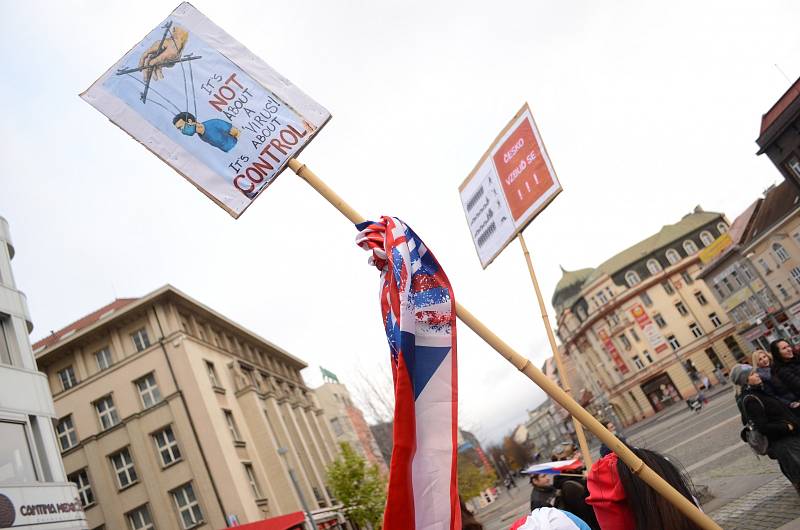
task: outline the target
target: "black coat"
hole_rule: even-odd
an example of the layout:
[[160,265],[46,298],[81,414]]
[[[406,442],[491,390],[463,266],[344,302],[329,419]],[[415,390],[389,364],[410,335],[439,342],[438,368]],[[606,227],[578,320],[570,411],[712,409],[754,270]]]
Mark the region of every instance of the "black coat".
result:
[[766,436],[771,443],[785,436],[798,433],[798,419],[791,410],[779,400],[767,394],[760,387],[747,387],[742,394],[742,405],[746,418],[754,424],[756,430]]
[[800,396],[800,359],[795,358],[788,362],[777,356],[774,360],[773,368],[772,371],[787,388],[796,395]]
[[552,487],[541,487],[533,485],[533,486],[530,498],[530,507],[531,511],[538,508],[545,507],[553,507],[555,493],[555,489]]

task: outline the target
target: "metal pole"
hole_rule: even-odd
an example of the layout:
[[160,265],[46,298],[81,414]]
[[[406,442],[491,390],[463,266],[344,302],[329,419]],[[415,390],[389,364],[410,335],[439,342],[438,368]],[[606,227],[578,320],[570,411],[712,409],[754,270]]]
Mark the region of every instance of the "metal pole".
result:
[[278,450],[279,455],[283,458],[286,464],[289,476],[301,503],[301,505],[311,525],[313,530],[318,530],[316,523],[314,520],[297,480],[286,456],[288,449],[281,447]]

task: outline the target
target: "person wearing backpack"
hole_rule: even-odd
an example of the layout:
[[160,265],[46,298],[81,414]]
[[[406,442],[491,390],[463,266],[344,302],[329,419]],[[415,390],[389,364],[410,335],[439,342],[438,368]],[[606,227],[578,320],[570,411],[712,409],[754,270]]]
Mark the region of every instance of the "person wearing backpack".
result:
[[761,378],[757,371],[750,365],[737,364],[731,369],[731,380],[742,388],[741,401],[743,419],[747,426],[742,432],[743,439],[757,450],[759,436],[747,436],[747,430],[752,429],[766,438],[767,446],[764,454],[778,461],[781,470],[800,495],[800,436],[798,432],[798,418],[785,404],[765,392]]

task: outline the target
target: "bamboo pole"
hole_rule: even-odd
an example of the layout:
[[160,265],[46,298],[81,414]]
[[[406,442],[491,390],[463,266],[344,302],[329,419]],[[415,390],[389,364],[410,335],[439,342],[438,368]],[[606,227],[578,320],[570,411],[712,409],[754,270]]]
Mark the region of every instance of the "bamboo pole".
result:
[[[554,334],[549,320],[545,303],[542,296],[541,292],[529,252],[522,233],[520,232],[518,236],[527,264],[536,295],[544,326],[546,330],[550,346],[556,365],[562,389],[569,395],[571,395],[571,388],[567,379],[560,353],[556,344]],[[585,435],[581,423],[572,415],[572,420],[587,472],[592,467],[592,459],[588,447]]]
[[[530,379],[610,448],[632,471],[701,528],[705,530],[723,530],[715,522],[653,471],[613,434],[528,360],[504,342],[463,306],[456,301],[457,316],[480,337]],[[364,222],[364,218],[302,163],[295,159],[291,159],[288,165],[296,174],[310,185],[354,224]]]

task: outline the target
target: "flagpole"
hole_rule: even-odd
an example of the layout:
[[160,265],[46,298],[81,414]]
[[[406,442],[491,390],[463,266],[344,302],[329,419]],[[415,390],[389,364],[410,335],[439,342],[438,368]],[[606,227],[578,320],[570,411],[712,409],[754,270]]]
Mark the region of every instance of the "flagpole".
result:
[[[536,295],[542,318],[558,373],[561,386],[565,393],[571,395],[571,388],[564,369],[560,353],[556,344],[554,334],[551,327],[546,308],[532,262],[529,251],[525,242],[522,232],[519,232],[518,236],[527,264]],[[587,472],[592,467],[592,459],[588,447],[585,435],[581,423],[572,415],[573,424]]]
[[[715,522],[653,471],[623,443],[557,385],[546,376],[527,359],[504,342],[463,306],[456,301],[457,317],[480,337],[537,385],[554,400],[567,410],[612,450],[639,477],[675,506],[680,511],[704,530],[723,530]],[[366,220],[303,164],[296,159],[291,159],[288,164],[294,173],[310,185],[355,225]]]

